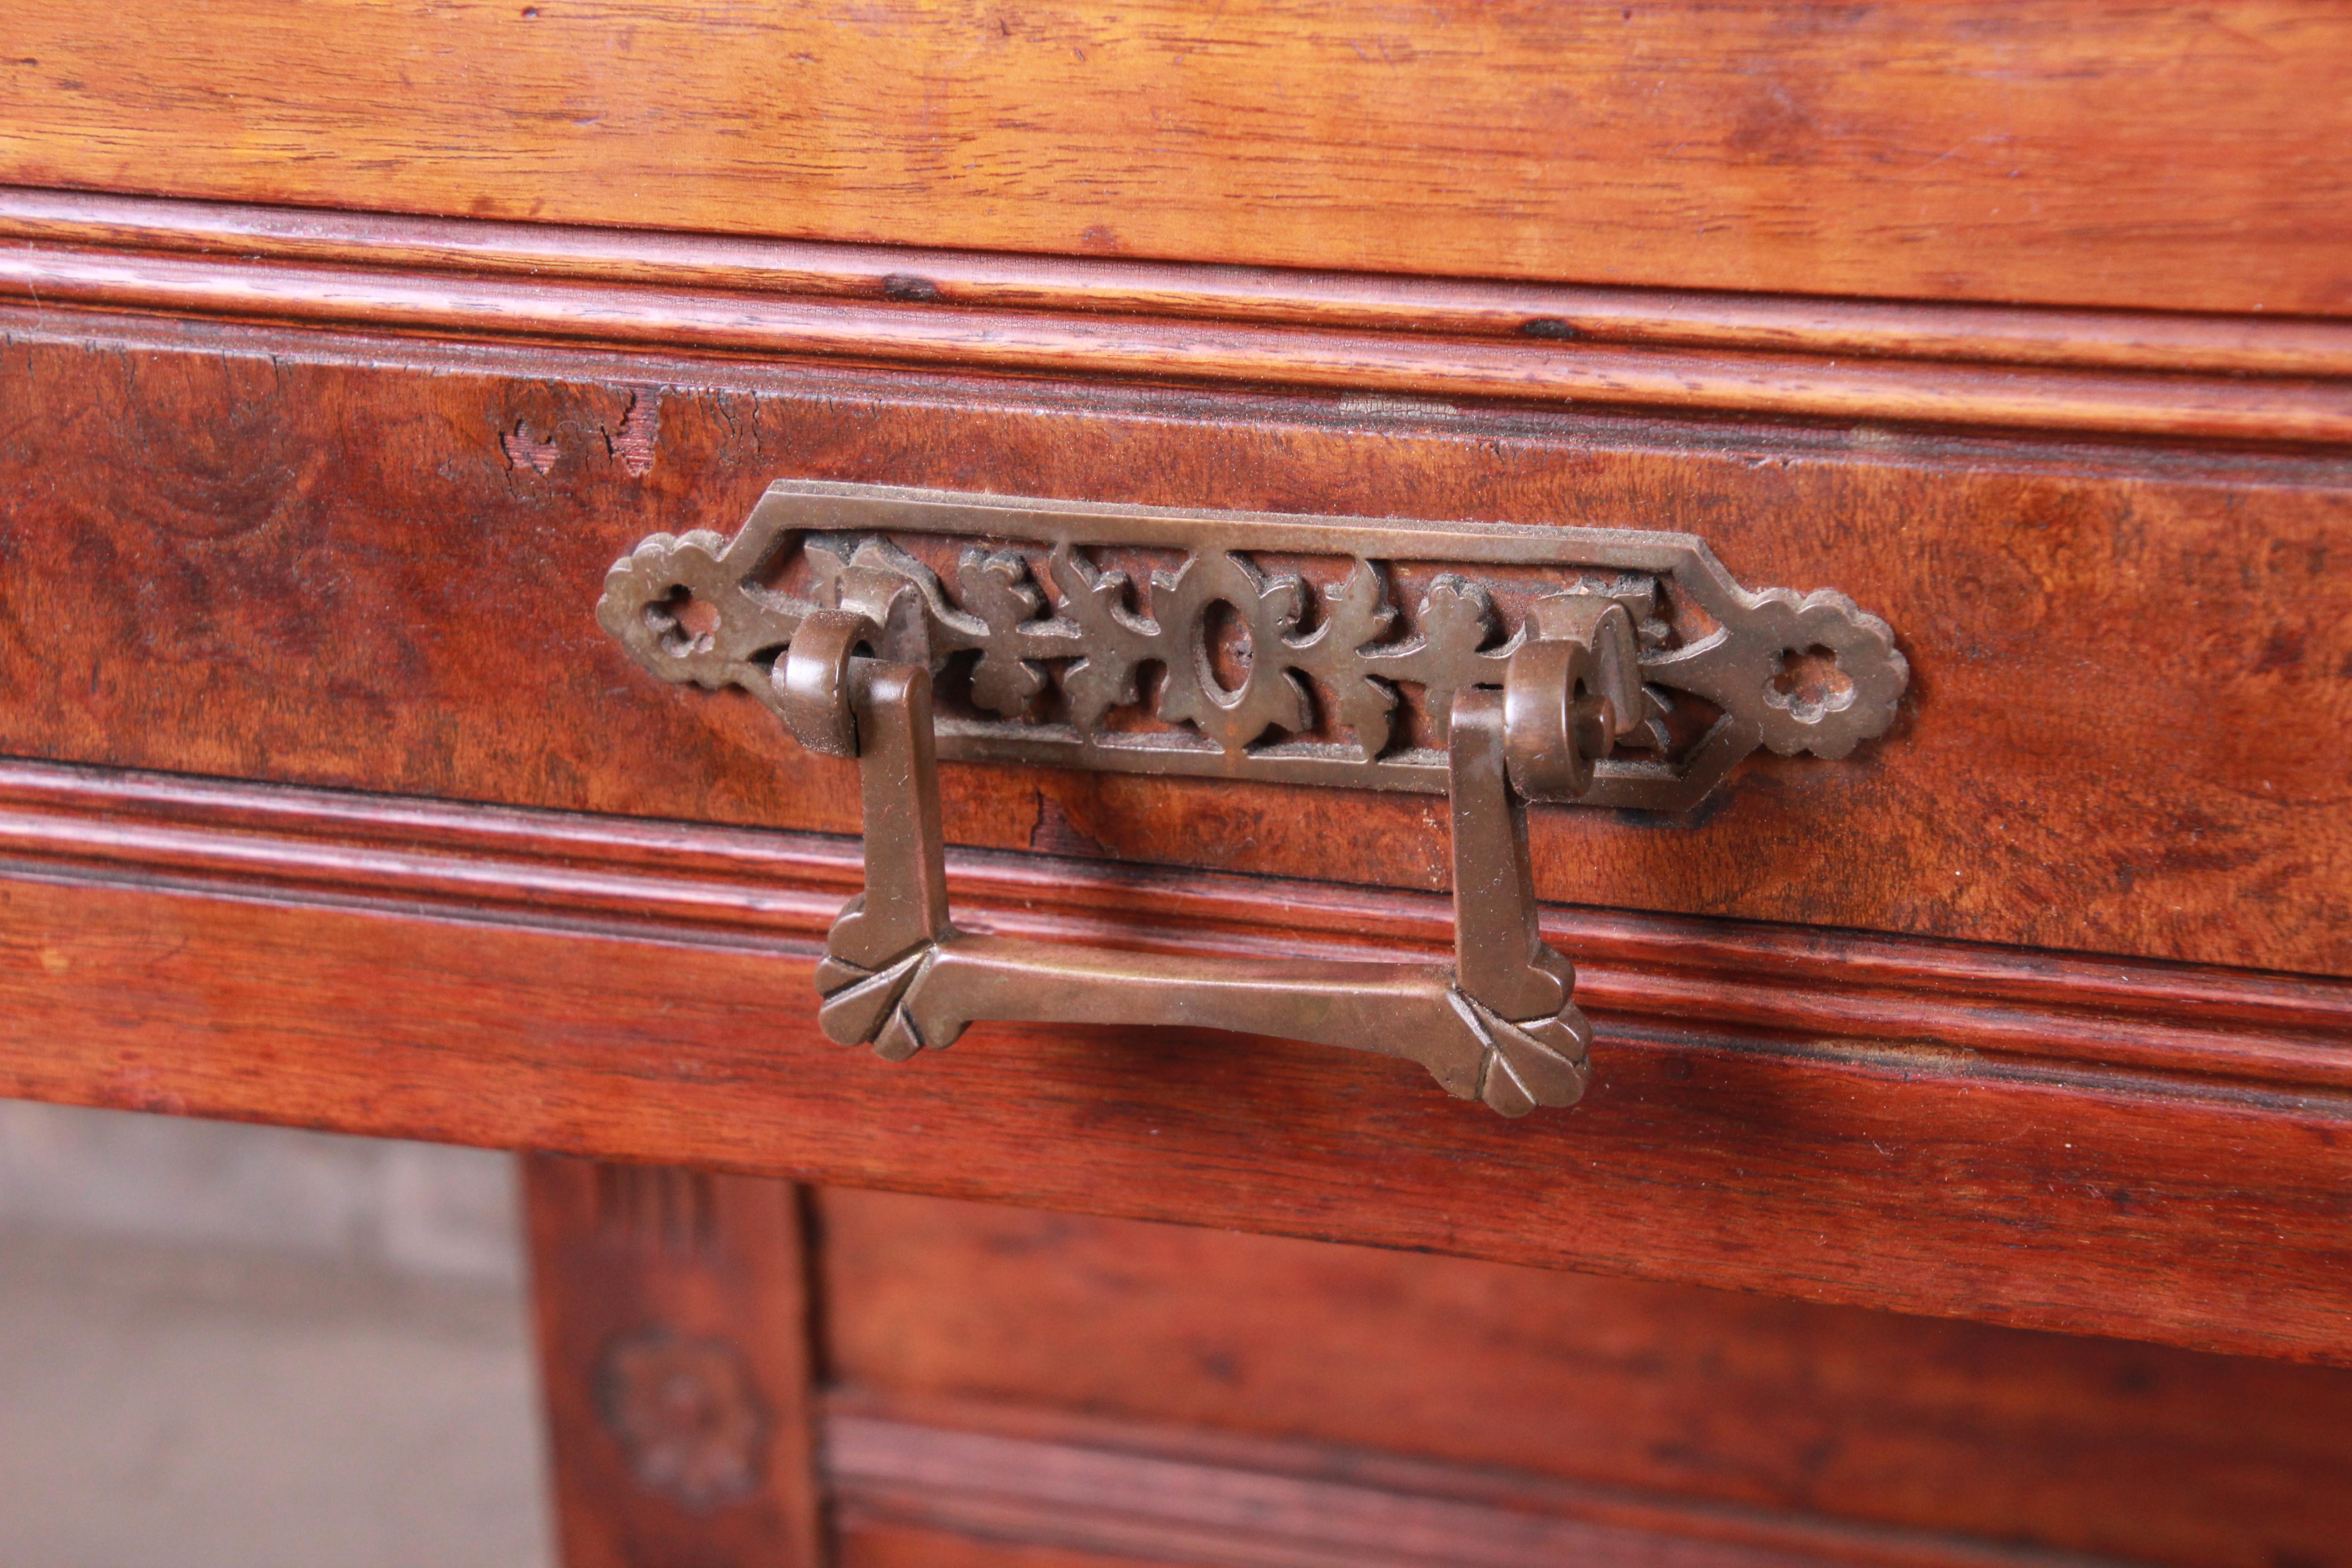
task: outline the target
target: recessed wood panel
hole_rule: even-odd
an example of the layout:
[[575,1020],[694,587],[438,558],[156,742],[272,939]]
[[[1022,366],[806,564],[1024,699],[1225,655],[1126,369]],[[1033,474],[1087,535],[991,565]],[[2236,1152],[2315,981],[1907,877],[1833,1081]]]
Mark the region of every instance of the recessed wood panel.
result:
[[2263,1568],[2352,1562],[2352,1374],[1480,1263],[837,1189],[822,1194],[822,1269],[829,1374],[855,1390],[913,1399],[973,1399],[1418,1455],[1756,1509],[1942,1532],[2191,1568]]
[[[0,358],[13,420],[0,433],[7,573],[0,578],[0,752],[62,761],[826,832],[856,830],[850,767],[803,753],[750,699],[675,689],[645,677],[593,619],[605,567],[647,532],[735,527],[769,480],[784,475],[1209,508],[1639,526],[1696,532],[1744,582],[1842,589],[1895,626],[1915,680],[1895,731],[1842,763],[1758,756],[1688,818],[1539,808],[1533,831],[1537,889],[1546,900],[2313,972],[2352,972],[2352,826],[2340,808],[2352,697],[2351,472],[2338,458],[2190,454],[1774,426],[1675,425],[1570,414],[1207,395],[300,337],[190,323],[83,341],[33,315]],[[1347,793],[975,766],[945,773],[951,842],[1434,889],[1446,875],[1441,805]]]
[[2352,189],[2339,151],[2352,132],[2352,18],[2323,0],[2155,8],[2054,0],[1862,5],[1442,2],[1408,8],[1349,0],[1202,7],[1179,0],[1021,10],[954,0],[751,7],[709,0],[459,0],[429,5],[357,0],[291,9],[275,0],[14,0],[0,70],[0,179],[189,195],[852,240],[1588,282],[2272,312],[2341,312],[2352,304]]

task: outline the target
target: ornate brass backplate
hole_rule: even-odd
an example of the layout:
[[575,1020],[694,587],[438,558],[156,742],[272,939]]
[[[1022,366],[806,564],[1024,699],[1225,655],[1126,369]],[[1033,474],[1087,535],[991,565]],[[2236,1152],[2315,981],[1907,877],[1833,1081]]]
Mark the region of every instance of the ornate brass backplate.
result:
[[1105,505],[811,481],[777,482],[731,541],[703,531],[649,537],[612,572],[599,616],[646,668],[667,679],[740,687],[774,705],[770,669],[808,611],[837,603],[841,574],[854,566],[903,576],[917,587],[923,626],[898,631],[927,647],[939,688],[940,758],[1438,793],[1447,789],[1445,734],[1454,692],[1499,681],[1537,600],[1564,592],[1599,595],[1624,605],[1635,622],[1645,696],[1641,725],[1603,759],[1583,804],[1672,811],[1696,804],[1751,750],[1840,759],[1891,724],[1908,674],[1887,626],[1837,592],[1742,589],[1696,537],[1632,530],[1369,520]]
[[[1886,626],[1834,593],[1742,590],[1696,539],[1674,534],[1181,511],[787,480],[771,488],[736,538],[654,535],[611,570],[598,616],[640,663],[667,679],[750,689],[809,748],[860,760],[867,889],[835,922],[817,976],[825,1033],[896,1060],[950,1045],[976,1020],[1173,1024],[1311,1040],[1419,1061],[1450,1092],[1510,1115],[1575,1102],[1586,1086],[1591,1028],[1572,1000],[1573,967],[1539,938],[1523,808],[1528,799],[1671,809],[1695,802],[1757,745],[1839,758],[1890,724],[1908,671]],[[1457,942],[1451,964],[1273,963],[1028,942],[959,932],[949,920],[935,759],[944,757],[1445,793],[1450,795]]]

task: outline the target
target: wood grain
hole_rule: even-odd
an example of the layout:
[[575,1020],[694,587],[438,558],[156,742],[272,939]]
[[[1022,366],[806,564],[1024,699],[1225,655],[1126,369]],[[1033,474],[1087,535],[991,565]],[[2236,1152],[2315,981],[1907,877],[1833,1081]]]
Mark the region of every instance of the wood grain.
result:
[[2352,443],[2352,325],[2326,321],[1922,305],[1500,284],[676,236],[0,189],[0,237],[26,242],[0,253],[0,289],[41,306],[80,305],[435,333],[877,361],[970,369],[1267,384],[1430,398],[1462,397],[1882,423],[1952,424],[2271,443]]
[[[789,1184],[540,1156],[525,1166],[567,1563],[967,1565],[1192,1562],[1255,1568],[1519,1568],[1561,1561],[1723,1568],[2051,1568],[2123,1560],[2177,1568],[2329,1568],[2343,1562],[2349,1373],[1371,1250],[832,1189],[804,1224]],[[673,1489],[722,1472],[709,1453],[762,1459],[759,1487],[682,1504]],[[743,1446],[743,1407],[712,1397],[713,1366],[754,1373],[761,1441]],[[658,1361],[665,1399],[652,1411],[617,1372],[633,1356]],[[656,1467],[629,1440],[652,1415],[667,1447]],[[835,1551],[823,1555],[813,1527],[822,1510]],[[823,1284],[812,1314],[803,1268]]]
[[63,249],[314,263],[350,268],[697,289],[1086,315],[1127,315],[1458,336],[1856,357],[2287,376],[2352,374],[2352,324],[2322,320],[2159,310],[2087,310],[1601,287],[1070,257],[744,237],[286,207],[0,185],[0,238]]
[[660,288],[1050,313],[1126,315],[1358,329],[1422,334],[1886,358],[2285,377],[2352,375],[2352,324],[2326,319],[2034,308],[1530,283],[802,241],[194,201],[0,185],[0,237],[37,247],[375,268],[397,272],[634,284]]
[[1060,1545],[1047,1546],[1015,1538],[1002,1529],[984,1535],[917,1527],[867,1517],[842,1540],[835,1562],[843,1568],[1162,1568],[1183,1560],[1163,1551],[1148,1559]]
[[522,1163],[541,1375],[553,1459],[553,1496],[564,1568],[820,1568],[825,1560],[821,1537],[809,1316],[798,1194],[787,1184],[648,1165],[620,1166],[543,1156]]
[[1747,1289],[1816,1300],[2352,1364],[2352,1112],[2343,1097],[2024,1068],[1947,1049],[1829,1046],[1602,1024],[1593,1087],[1576,1111],[1512,1124],[1444,1097],[1408,1065],[1344,1051],[1181,1031],[978,1026],[954,1049],[902,1068],[822,1043],[803,953],[378,910],[102,883],[19,870],[0,880],[0,1094],[913,1190]]
[[[845,1563],[863,1568],[1101,1568],[1150,1562],[1255,1568],[1541,1568],[1568,1562],[1600,1568],[2079,1568],[2080,1560],[1971,1542],[1601,1496],[1556,1483],[1511,1483],[1437,1465],[1356,1461],[1301,1446],[1182,1443],[1183,1434],[1103,1423],[1034,1423],[1046,1431],[1013,1436],[836,1411],[827,1421],[831,1467],[839,1488]],[[1164,1450],[1211,1447],[1213,1458]]]
[[821,1195],[826,1356],[838,1413],[1096,1447],[1114,1441],[1090,1420],[1198,1434],[1291,1444],[1287,1468],[1337,1480],[1362,1456],[1397,1455],[1615,1490],[1617,1502],[1746,1510],[1799,1528],[1835,1521],[2184,1568],[2352,1563],[2352,1373],[1468,1261],[884,1194],[832,1190]]
[[[1677,822],[1580,809],[1536,814],[1536,885],[1547,900],[2294,971],[2352,973],[2352,835],[2342,759],[2352,727],[2352,556],[2335,544],[2352,519],[2352,470],[2329,455],[2294,459],[1659,422],[813,370],[17,315],[0,363],[13,419],[0,430],[0,754],[449,798],[824,832],[856,830],[849,769],[800,755],[753,703],[660,686],[632,668],[590,615],[607,563],[648,531],[733,527],[768,480],[784,475],[1205,507],[1671,527],[1699,532],[1744,582],[1841,588],[1901,629],[1916,694],[1894,733],[1843,763],[1755,758],[1697,816]],[[948,836],[974,847],[1053,847],[1128,861],[1433,889],[1444,885],[1443,837],[1428,802],[971,766],[946,773]]]
[[[420,909],[450,917],[793,952],[816,947],[863,878],[856,846],[840,839],[0,761],[0,863],[39,873],[342,907]],[[1742,922],[1552,909],[1541,920],[1546,938],[1578,959],[1578,996],[1586,1009],[1629,1026],[1720,1027],[1801,1041],[1908,1042],[2050,1067],[2108,1068],[2201,1083],[2221,1079],[2268,1090],[2352,1089],[2352,984],[2116,959],[2070,958],[1921,940],[1822,933]],[[1117,867],[1054,856],[958,850],[949,860],[957,919],[965,929],[1042,940],[1213,954],[1431,962],[1451,948],[1454,921],[1448,897]]]
[[1174,0],[1013,14],[957,0],[829,4],[756,13],[711,0],[409,5],[352,0],[292,16],[272,0],[219,0],[196,11],[166,0],[16,0],[0,84],[0,175],[15,182],[254,201],[859,241],[1580,282],[2238,311],[2340,313],[2352,304],[2352,187],[2333,152],[2352,130],[2341,81],[2352,55],[2352,22],[2325,0],[2251,0],[2190,8],[1974,0],[1857,8],[1804,5],[1439,4],[1407,11],[1350,0],[1200,10]]

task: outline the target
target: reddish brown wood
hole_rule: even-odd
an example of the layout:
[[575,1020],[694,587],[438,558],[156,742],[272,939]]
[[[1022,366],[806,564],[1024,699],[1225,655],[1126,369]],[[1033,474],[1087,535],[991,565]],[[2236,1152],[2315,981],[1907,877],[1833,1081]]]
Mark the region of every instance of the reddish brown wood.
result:
[[[984,1539],[941,1530],[925,1530],[876,1521],[845,1537],[837,1559],[842,1568],[1145,1568],[1143,1559],[1112,1557],[1104,1553],[998,1538]],[[1150,1560],[1156,1568],[1171,1561],[1164,1556]]]
[[1075,1415],[1446,1460],[1716,1506],[1963,1536],[2189,1568],[2352,1563],[2352,1373],[1475,1262],[835,1189],[821,1195],[828,1372],[851,1390],[847,1409],[932,1426],[966,1424],[1023,1438],[1102,1443]]
[[[814,947],[863,879],[856,847],[837,839],[0,761],[0,853],[21,868],[305,901],[432,909],[455,915],[650,937]],[[1715,1026],[1792,1037],[1968,1049],[2027,1062],[2226,1079],[2265,1089],[2352,1089],[2352,984],[2210,968],[2015,952],[1949,942],[1821,933],[1738,922],[1551,910],[1542,922],[1549,940],[1578,956],[1580,1005],[1627,1026]],[[1121,870],[1095,860],[961,851],[949,863],[958,916],[971,930],[1186,952],[1428,961],[1454,941],[1449,898],[1159,870]]]
[[554,1458],[554,1495],[565,1568],[815,1568],[822,1563],[805,1273],[797,1193],[788,1184],[649,1165],[615,1165],[543,1156],[524,1163],[542,1378]]
[[1549,1568],[1562,1562],[1607,1568],[2079,1568],[2085,1560],[2016,1545],[1788,1516],[1305,1443],[1254,1441],[1160,1426],[998,1407],[936,1407],[878,1415],[859,1402],[829,1413],[827,1447],[846,1562],[929,1568],[1155,1562],[1271,1568]]
[[[23,0],[0,59],[0,1092],[526,1148],[565,1553],[588,1565],[1132,1566],[2057,1568],[2085,1551],[2184,1568],[2322,1568],[2347,1562],[2347,1373],[1958,1321],[1967,1319],[2352,1363],[2352,884],[2343,757],[2352,740],[2352,366],[2347,16],[2321,0],[2121,9],[2082,0],[1904,5],[1129,6],[1024,15],[912,0],[755,9],[699,0],[288,9],[266,0]],[[1543,814],[1536,868],[1603,1029],[1586,1106],[1514,1127],[1444,1100],[1409,1068],[1349,1053],[1181,1032],[981,1027],[956,1051],[897,1070],[817,1041],[807,980],[813,938],[854,879],[848,770],[802,760],[750,704],[652,688],[589,620],[603,564],[651,529],[728,528],[783,473],[1127,501],[1690,529],[1749,582],[1838,583],[1903,629],[1916,683],[1903,725],[1851,765],[1755,762],[1702,815]],[[1428,802],[982,769],[949,778],[961,917],[978,928],[1193,952],[1403,954],[1443,942],[1443,827]],[[1125,1215],[1098,1221],[835,1190],[811,1239],[793,1177]],[[42,184],[410,211],[413,218],[28,189]],[[1410,1256],[1138,1225],[1154,1218],[1463,1255]]]
[[765,355],[785,353],[967,368],[1286,385],[1370,395],[1512,399],[1891,423],[1976,424],[2149,436],[2344,444],[2352,431],[2352,328],[2336,322],[1873,303],[1455,282],[675,237],[528,226],[389,218],[0,189],[0,235],[33,242],[0,252],[0,288],[24,300],[299,322]]
[[855,1406],[830,1418],[840,1563],[850,1568],[1138,1568],[1145,1563],[1215,1564],[1223,1568],[1549,1568],[1559,1563],[1622,1568],[2078,1568],[2094,1560],[2001,1542],[1780,1515],[1297,1443],[1244,1442],[1161,1426],[987,1407],[926,1407],[923,1422],[877,1417]]
[[[822,1443],[823,1491],[844,1564],[979,1565],[1192,1562],[1265,1568],[1528,1568],[1556,1562],[1697,1568],[2061,1568],[2083,1551],[2189,1568],[2342,1563],[2348,1374],[1357,1249],[850,1192],[825,1193],[818,1227],[827,1373],[850,1384],[811,1405],[796,1194],[786,1184],[542,1157],[526,1165],[568,1563],[814,1563],[809,1452],[773,1456],[761,1494],[680,1508],[658,1493],[725,1475],[744,1399],[713,1396],[730,1367]],[[659,1365],[657,1476],[615,1436],[647,1425],[646,1390],[614,1374],[632,1358]]]
[[2352,373],[2352,325],[2306,318],[2065,310],[1569,286],[813,242],[253,205],[0,185],[0,237],[40,247],[369,267],[395,272],[632,284],[652,288],[1048,313],[1054,316],[1126,315],[1551,342],[1664,346],[1837,356],[2286,377],[2340,377]]
[[819,1040],[805,956],[781,944],[626,936],[91,883],[0,879],[0,1093],[737,1170],[1465,1254],[2284,1356],[2352,1362],[2352,1120],[2340,1098],[2011,1066],[1961,1053],[1601,1029],[1594,1088],[1576,1111],[1510,1124],[1439,1094],[1414,1068],[1349,1052],[1181,1032],[977,1027],[954,1050],[901,1068]]
[[1685,287],[2281,312],[2343,312],[2352,191],[2333,152],[2352,130],[2343,92],[2352,27],[2326,0],[2249,0],[2189,8],[2104,5],[2093,0],[1966,0],[1853,8],[1807,5],[1435,4],[1404,11],[1349,0],[1202,12],[1179,0],[1008,15],[948,0],[807,5],[750,13],[709,0],[638,0],[594,8],[469,0],[289,16],[274,0],[217,0],[197,11],[166,0],[16,0],[0,89],[0,172],[16,182],[448,214],[1007,249]]
[[[26,326],[0,361],[18,418],[0,432],[5,537],[0,753],[544,806],[835,832],[856,826],[849,768],[798,756],[755,704],[661,687],[631,667],[589,615],[609,561],[649,531],[731,526],[780,473],[1212,507],[1675,526],[1700,531],[1745,581],[1840,586],[1905,631],[1916,696],[1895,732],[1844,763],[1756,758],[1697,818],[1668,824],[1587,810],[1539,810],[1533,828],[1538,890],[1549,900],[2291,970],[2352,972],[2352,825],[2340,809],[2352,557],[2332,544],[2352,517],[2341,461],[1940,441],[1874,431],[1748,430],[1491,411],[1381,411],[1321,404],[320,339],[200,327]],[[1044,837],[1137,861],[1433,889],[1443,884],[1444,841],[1423,800],[961,767],[945,777],[952,841],[1021,849]]]

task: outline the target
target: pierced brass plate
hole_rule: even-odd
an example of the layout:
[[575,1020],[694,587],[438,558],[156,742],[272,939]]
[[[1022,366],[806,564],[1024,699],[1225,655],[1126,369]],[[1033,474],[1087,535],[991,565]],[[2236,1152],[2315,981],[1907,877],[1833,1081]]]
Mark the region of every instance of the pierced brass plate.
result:
[[[815,975],[824,1033],[896,1061],[949,1047],[979,1020],[1174,1025],[1318,1042],[1417,1061],[1450,1093],[1512,1116],[1576,1103],[1589,1083],[1591,1028],[1573,999],[1574,966],[1541,940],[1524,810],[1529,800],[1674,808],[1695,801],[1757,744],[1839,757],[1890,722],[1908,672],[1886,626],[1836,594],[1743,591],[1695,539],[1674,534],[1174,511],[787,480],[772,488],[733,541],[708,532],[648,538],[611,571],[598,616],[642,664],[667,679],[748,689],[809,749],[859,761],[866,888],[836,919]],[[940,756],[1447,793],[1456,908],[1452,963],[1273,962],[1022,941],[958,931],[949,916],[937,763]]]
[[740,686],[773,706],[772,665],[808,613],[837,604],[842,574],[856,569],[901,575],[917,588],[925,625],[898,629],[898,647],[923,648],[937,682],[940,758],[1433,793],[1447,790],[1446,728],[1457,691],[1498,684],[1540,598],[1563,593],[1597,595],[1625,605],[1637,628],[1645,711],[1604,761],[1582,804],[1675,812],[1697,803],[1754,748],[1838,759],[1891,725],[1909,673],[1888,626],[1838,592],[1743,589],[1695,536],[1618,529],[1375,520],[1108,505],[791,479],[773,484],[731,541],[708,531],[649,537],[609,575],[599,619],[647,669],[670,680]]

